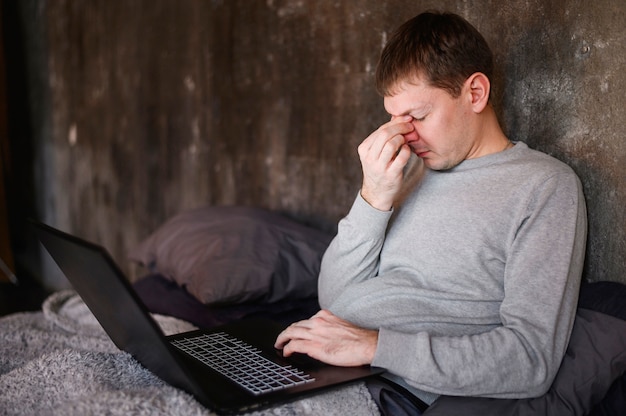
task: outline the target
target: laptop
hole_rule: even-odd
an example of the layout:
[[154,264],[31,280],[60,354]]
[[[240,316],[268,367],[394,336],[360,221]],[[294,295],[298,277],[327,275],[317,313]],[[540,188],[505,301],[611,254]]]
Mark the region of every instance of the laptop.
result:
[[[220,414],[234,414],[272,406],[382,373],[383,369],[369,366],[351,367],[339,367],[327,365],[301,354],[286,358],[274,348],[274,341],[285,326],[269,320],[245,319],[207,330],[199,330],[166,336],[133,289],[129,281],[104,248],[41,223],[34,223],[37,236],[117,347],[129,353],[146,368],[168,383],[191,394],[204,406]],[[270,373],[261,375],[259,381],[255,376],[259,371]],[[243,358],[253,360],[254,364],[244,363]]]

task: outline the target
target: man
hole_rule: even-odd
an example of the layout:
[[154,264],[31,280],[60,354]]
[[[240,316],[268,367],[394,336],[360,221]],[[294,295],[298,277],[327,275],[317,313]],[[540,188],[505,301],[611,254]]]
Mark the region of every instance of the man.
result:
[[319,279],[319,300],[323,310],[308,320],[292,324],[275,341],[286,356],[298,351],[329,363],[346,366],[370,364],[388,369],[388,376],[430,405],[440,394],[502,398],[538,397],[548,391],[565,353],[574,320],[586,241],[586,213],[580,181],[568,166],[519,142],[512,144],[503,132],[489,100],[493,56],[483,37],[467,21],[453,14],[423,13],[403,24],[384,48],[375,77],[391,120],[367,137],[358,148],[363,170],[362,188],[347,216],[339,223],[338,232],[324,256]]

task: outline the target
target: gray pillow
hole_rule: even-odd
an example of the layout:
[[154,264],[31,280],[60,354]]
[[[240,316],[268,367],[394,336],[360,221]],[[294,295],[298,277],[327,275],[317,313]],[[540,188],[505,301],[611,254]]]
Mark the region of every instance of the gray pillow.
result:
[[626,371],[626,321],[594,311],[579,308],[567,351],[558,373],[549,391],[543,396],[537,398],[513,400],[442,396],[424,413],[425,416],[450,415],[512,416],[537,415],[584,415],[591,411],[595,404],[602,400],[613,382]]
[[258,208],[236,206],[232,207],[207,207],[183,212],[168,220],[129,254],[130,259],[140,263],[154,273],[159,273],[180,285],[204,304],[229,304],[253,301],[271,303],[287,298],[293,299],[317,296],[317,280],[321,258],[332,237],[324,232],[306,226],[279,214]]

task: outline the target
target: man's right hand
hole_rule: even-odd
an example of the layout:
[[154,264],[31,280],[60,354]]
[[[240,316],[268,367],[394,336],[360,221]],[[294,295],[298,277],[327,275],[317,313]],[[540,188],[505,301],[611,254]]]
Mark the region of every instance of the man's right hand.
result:
[[358,147],[358,151],[363,171],[363,184],[361,190],[361,196],[373,207],[382,211],[387,211],[392,208],[394,200],[402,185],[403,175],[403,170],[409,160],[411,153],[410,147],[406,143],[404,136],[414,130],[414,126],[411,124],[412,116],[393,117],[391,121],[381,126],[363,141]]

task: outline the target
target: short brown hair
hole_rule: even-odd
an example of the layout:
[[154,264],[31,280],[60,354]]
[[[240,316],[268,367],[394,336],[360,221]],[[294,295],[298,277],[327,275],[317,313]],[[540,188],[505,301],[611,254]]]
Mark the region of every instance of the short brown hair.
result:
[[376,87],[379,93],[384,96],[393,95],[395,87],[402,81],[411,81],[420,76],[432,86],[446,90],[453,97],[459,97],[464,81],[475,72],[482,72],[491,80],[493,69],[493,55],[486,41],[476,28],[460,16],[451,13],[425,12],[411,19],[400,26],[392,36],[382,52],[376,72]]

